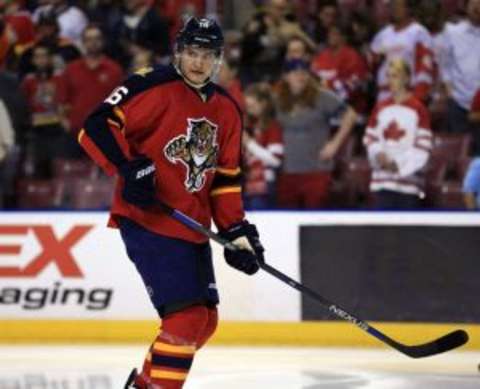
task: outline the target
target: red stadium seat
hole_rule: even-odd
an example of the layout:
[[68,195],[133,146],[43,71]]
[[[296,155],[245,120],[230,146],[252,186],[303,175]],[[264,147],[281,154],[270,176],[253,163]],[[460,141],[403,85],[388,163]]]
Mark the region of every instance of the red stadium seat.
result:
[[62,159],[58,158],[53,161],[53,177],[60,179],[85,178],[93,179],[99,177],[99,170],[90,160],[84,159]]
[[70,203],[70,207],[77,209],[104,209],[109,207],[112,201],[114,189],[114,180],[106,178],[94,179],[83,179],[79,178],[71,181],[71,191],[69,191]]
[[337,153],[334,158],[334,166],[332,174],[332,182],[330,188],[330,206],[335,207],[341,207],[346,206],[346,187],[344,175],[348,165],[348,163],[354,155],[356,144],[356,139],[354,136],[350,136],[345,141]]
[[19,208],[58,208],[64,206],[64,197],[66,184],[60,180],[48,180],[30,179],[26,178],[20,180],[17,185],[18,193],[17,203]]
[[439,191],[436,194],[434,200],[434,205],[436,208],[453,209],[465,209],[464,197],[462,189],[462,184],[458,182],[444,182],[441,186]]
[[353,136],[349,136],[344,142],[338,151],[334,158],[334,168],[333,172],[334,178],[338,178],[340,180],[345,170],[349,160],[353,158],[355,150],[356,144],[356,138]]
[[469,155],[472,143],[472,138],[470,134],[435,133],[433,140],[432,159],[440,158],[449,162],[452,168],[459,158],[465,158]]
[[371,175],[371,170],[369,162],[366,158],[352,158],[347,164],[343,177],[345,185],[347,200],[347,205],[350,207],[357,207],[360,205],[368,205],[370,193],[369,187]]

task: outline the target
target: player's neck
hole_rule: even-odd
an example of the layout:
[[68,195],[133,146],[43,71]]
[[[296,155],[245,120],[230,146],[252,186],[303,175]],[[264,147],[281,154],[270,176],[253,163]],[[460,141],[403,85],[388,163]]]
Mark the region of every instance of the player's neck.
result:
[[204,83],[200,84],[194,83],[187,78],[187,77],[182,75],[182,77],[185,83],[195,91],[204,102],[207,101],[208,97],[206,93],[204,91],[203,93],[203,88],[210,82],[208,78]]

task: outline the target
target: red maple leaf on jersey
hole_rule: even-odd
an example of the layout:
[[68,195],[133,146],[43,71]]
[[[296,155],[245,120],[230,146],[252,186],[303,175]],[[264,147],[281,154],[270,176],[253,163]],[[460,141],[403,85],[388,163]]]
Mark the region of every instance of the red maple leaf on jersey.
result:
[[398,141],[405,136],[406,132],[406,131],[400,128],[396,120],[393,120],[384,131],[384,138],[387,140],[392,139],[390,140]]

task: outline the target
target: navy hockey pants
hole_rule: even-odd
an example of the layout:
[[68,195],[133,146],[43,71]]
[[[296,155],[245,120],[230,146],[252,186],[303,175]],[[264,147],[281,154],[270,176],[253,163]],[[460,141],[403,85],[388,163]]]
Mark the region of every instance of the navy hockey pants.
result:
[[129,257],[135,265],[144,283],[151,300],[161,317],[167,314],[181,310],[192,305],[199,304],[213,306],[219,303],[219,297],[216,287],[211,250],[209,243],[197,244],[160,235],[147,230],[129,219],[123,218],[120,222],[120,231]]

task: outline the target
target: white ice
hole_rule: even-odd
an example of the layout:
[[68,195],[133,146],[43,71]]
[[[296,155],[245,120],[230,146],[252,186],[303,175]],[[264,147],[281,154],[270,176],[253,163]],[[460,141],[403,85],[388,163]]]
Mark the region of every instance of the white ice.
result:
[[[245,347],[209,347],[198,353],[188,382],[184,388],[191,389],[358,389],[480,389],[480,374],[477,369],[480,359],[480,352],[457,351],[421,360],[414,360],[390,350],[341,349],[335,348],[295,348],[283,347],[267,348]],[[79,345],[59,346],[17,345],[0,345],[0,389],[122,389],[125,380],[132,367],[141,365],[146,346],[99,345],[91,346]]]

